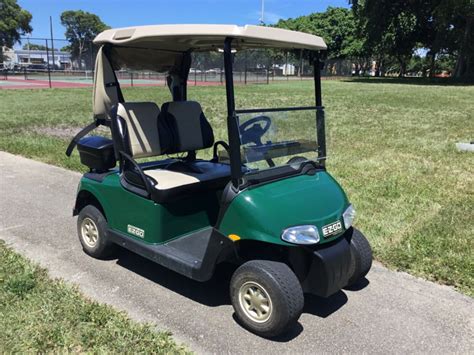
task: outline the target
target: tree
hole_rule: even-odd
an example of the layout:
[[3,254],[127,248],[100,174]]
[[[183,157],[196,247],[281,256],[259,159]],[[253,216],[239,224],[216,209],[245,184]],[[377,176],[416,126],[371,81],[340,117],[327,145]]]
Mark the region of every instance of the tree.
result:
[[445,56],[453,56],[457,58],[455,67],[452,71],[457,78],[474,78],[474,37],[473,33],[474,21],[474,2],[470,0],[351,0],[352,8],[370,45],[376,53],[398,59],[400,70],[400,75],[403,75],[407,65],[416,48],[427,49],[430,77],[434,74],[437,67],[436,60],[443,58],[444,63],[449,63]]
[[23,9],[18,5],[16,0],[0,0],[0,62],[3,62],[3,46],[12,48],[15,43],[20,41],[20,36],[33,30],[30,24],[32,17],[31,13]]
[[[355,63],[356,71],[367,69],[371,52],[367,46],[366,41],[364,36],[360,35],[357,19],[352,11],[346,8],[332,7],[328,7],[326,11],[321,13],[313,13],[309,15],[287,20],[281,20],[274,26],[313,34],[323,37],[328,47],[327,55],[329,59],[344,59],[351,58]],[[330,68],[331,64],[328,63],[328,70],[338,73],[340,72],[338,65],[342,62],[338,61]],[[292,56],[300,56],[297,52]]]
[[22,48],[24,50],[44,50],[44,51],[48,48],[44,45],[34,44],[24,44]]
[[328,7],[326,11],[321,13],[313,13],[309,15],[285,20],[279,20],[275,26],[277,27],[314,34],[323,37],[328,47],[328,57],[332,59],[340,59],[345,58],[351,54],[351,48],[355,36],[356,24],[354,17],[350,9],[335,7]]
[[438,36],[439,46],[445,50],[445,52],[451,53],[456,56],[456,64],[453,71],[453,76],[457,78],[469,79],[474,80],[474,2],[467,0],[438,0],[437,5],[433,11],[433,22],[435,22],[435,29]]
[[372,48],[375,58],[380,59],[388,56],[397,60],[399,64],[399,72],[400,76],[404,75],[408,64],[415,48],[421,37],[422,27],[420,20],[424,14],[423,2],[428,2],[431,0],[352,0],[354,14],[358,17],[358,20],[361,27],[361,32],[365,34],[368,46]]
[[86,60],[86,64],[88,63],[91,68],[94,55],[94,50],[92,44],[93,39],[101,32],[109,27],[101,21],[101,20],[97,15],[80,10],[75,11],[70,10],[68,11],[64,11],[61,15],[61,24],[66,27],[65,35],[71,45],[71,56],[78,61],[80,67],[82,67],[83,55],[88,52],[90,54]]

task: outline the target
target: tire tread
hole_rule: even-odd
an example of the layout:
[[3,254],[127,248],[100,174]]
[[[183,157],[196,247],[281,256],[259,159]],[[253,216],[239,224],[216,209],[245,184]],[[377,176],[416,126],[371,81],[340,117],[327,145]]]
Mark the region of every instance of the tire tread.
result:
[[[283,299],[283,304],[286,304],[285,317],[285,321],[273,328],[263,331],[254,328],[242,319],[241,320],[248,329],[260,335],[267,337],[274,337],[284,332],[290,328],[296,323],[300,316],[304,305],[304,295],[299,280],[290,268],[286,264],[279,262],[263,260],[252,260],[240,266],[234,274],[231,281],[231,292],[234,283],[239,276],[245,274],[250,274],[265,275],[273,279],[277,285]],[[237,307],[231,294],[232,301],[238,316]]]

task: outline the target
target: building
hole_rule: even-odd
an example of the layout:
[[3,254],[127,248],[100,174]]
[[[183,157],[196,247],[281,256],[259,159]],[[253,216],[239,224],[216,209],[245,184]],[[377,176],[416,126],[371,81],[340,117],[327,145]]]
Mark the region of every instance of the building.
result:
[[48,60],[49,58],[49,63],[52,69],[61,69],[63,70],[72,68],[71,54],[70,53],[57,50],[54,51],[54,57],[52,51],[40,50],[9,49],[5,48],[4,53],[4,66],[13,68],[18,66],[23,67],[32,64],[37,64],[44,65],[48,64]]

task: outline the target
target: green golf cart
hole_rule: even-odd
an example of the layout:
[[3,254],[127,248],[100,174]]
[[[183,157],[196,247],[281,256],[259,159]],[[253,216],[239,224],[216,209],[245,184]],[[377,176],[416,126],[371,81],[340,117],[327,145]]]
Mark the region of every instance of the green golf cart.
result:
[[[81,162],[89,168],[80,181],[73,213],[78,216],[77,229],[83,251],[96,258],[109,257],[119,245],[193,280],[206,281],[225,263],[235,267],[230,283],[230,296],[237,318],[244,327],[261,336],[274,337],[284,332],[297,322],[304,305],[304,293],[327,297],[357,282],[366,275],[372,264],[371,248],[364,235],[352,226],[355,212],[342,188],[325,169],[326,151],[324,112],[321,99],[321,69],[320,52],[327,48],[322,38],[310,34],[260,26],[206,25],[158,25],[105,30],[94,41],[99,47],[96,62],[93,93],[94,121],[75,136],[67,150],[68,156],[77,145]],[[255,49],[266,50],[303,51],[311,61],[315,87],[314,105],[290,107],[236,107],[234,91],[234,62],[236,54]],[[199,103],[187,100],[187,86],[193,55],[202,52],[223,53],[227,111],[226,139],[215,141],[214,132]],[[128,102],[124,98],[115,72],[124,69],[166,73],[166,82],[170,92],[170,102]],[[98,126],[110,128],[110,138],[87,134]]]

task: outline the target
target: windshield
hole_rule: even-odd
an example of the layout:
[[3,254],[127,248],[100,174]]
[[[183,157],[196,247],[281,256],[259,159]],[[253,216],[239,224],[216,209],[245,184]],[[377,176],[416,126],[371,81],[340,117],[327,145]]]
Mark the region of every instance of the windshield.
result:
[[[247,89],[242,86],[236,86],[235,91],[237,106],[235,112],[240,142],[240,160],[244,167],[244,174],[256,174],[261,177],[281,176],[298,172],[306,161],[319,162],[324,161],[324,132],[322,107],[315,106],[314,61],[311,53],[298,50],[265,49],[237,51],[233,57],[233,78],[242,78],[245,84],[252,82],[260,85],[259,90]],[[317,122],[323,129],[317,130]],[[301,83],[296,85],[295,80]]]
[[318,156],[317,152],[316,125],[316,114],[315,109],[308,108],[295,110],[291,109],[283,109],[275,111],[238,110],[238,122],[241,145],[241,161],[251,172],[288,165],[297,165],[306,160],[317,161]]

